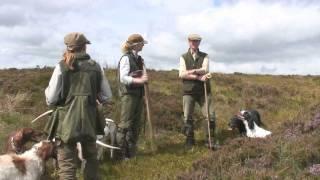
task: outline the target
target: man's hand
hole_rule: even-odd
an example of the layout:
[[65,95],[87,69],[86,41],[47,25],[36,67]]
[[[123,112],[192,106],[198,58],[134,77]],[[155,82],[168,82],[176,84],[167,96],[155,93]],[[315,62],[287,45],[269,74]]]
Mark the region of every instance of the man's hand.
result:
[[147,83],[148,81],[148,75],[147,74],[143,74],[141,78],[143,82],[143,83]]
[[198,75],[203,75],[207,72],[203,69],[201,68],[199,69],[194,69],[194,73]]
[[208,79],[206,75],[201,75],[203,76],[198,76],[198,78],[196,78],[200,81],[203,81],[204,82]]
[[188,70],[187,73],[189,75],[204,75],[206,73],[204,69],[200,68],[201,69],[196,69]]
[[188,75],[195,74],[196,74],[196,70],[194,69],[190,70],[188,70],[187,73]]

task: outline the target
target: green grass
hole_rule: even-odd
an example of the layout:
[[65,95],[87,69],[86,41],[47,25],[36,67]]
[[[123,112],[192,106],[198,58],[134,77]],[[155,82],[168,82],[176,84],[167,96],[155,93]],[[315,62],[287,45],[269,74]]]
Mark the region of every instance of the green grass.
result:
[[[320,76],[284,76],[233,74],[213,74],[212,91],[217,120],[217,128],[215,141],[221,145],[221,149],[214,151],[209,151],[204,144],[204,137],[201,126],[202,117],[198,107],[194,117],[197,121],[196,126],[196,146],[190,150],[186,150],[184,146],[184,137],[180,132],[182,124],[182,84],[178,77],[178,71],[153,71],[149,71],[150,81],[151,112],[156,134],[157,152],[151,152],[150,145],[141,133],[137,157],[127,161],[119,162],[108,160],[101,163],[100,169],[104,179],[253,179],[320,179],[320,177],[311,175],[308,171],[308,167],[314,164],[320,163],[320,140],[318,136],[320,132],[318,128],[311,131],[302,133],[300,126],[305,126],[320,109]],[[20,127],[30,126],[42,130],[45,120],[33,125],[29,123],[35,117],[48,109],[45,103],[44,90],[49,80],[53,69],[47,68],[46,69],[0,70],[1,83],[0,96],[0,149],[4,144],[4,140],[8,133]],[[237,133],[226,130],[229,119],[240,109],[251,109],[256,109],[260,112],[263,121],[273,133],[272,137],[265,140],[257,139],[250,139],[239,137]],[[105,108],[105,115],[118,121],[119,117],[119,98],[117,94],[117,83],[116,70],[109,70],[105,73],[109,80],[114,96],[112,105]],[[286,137],[290,129],[299,135],[292,137]]]
[[205,157],[208,153],[207,149],[203,147],[203,144],[200,144],[189,150],[185,148],[183,143],[184,139],[181,135],[173,132],[168,132],[161,138],[161,142],[157,142],[158,147],[155,152],[151,152],[151,150],[141,143],[137,157],[126,161],[118,162],[107,162],[102,164],[101,168],[104,174],[105,174],[104,179],[170,179],[174,179],[177,173],[181,171],[187,170],[192,164],[194,160],[200,157]]

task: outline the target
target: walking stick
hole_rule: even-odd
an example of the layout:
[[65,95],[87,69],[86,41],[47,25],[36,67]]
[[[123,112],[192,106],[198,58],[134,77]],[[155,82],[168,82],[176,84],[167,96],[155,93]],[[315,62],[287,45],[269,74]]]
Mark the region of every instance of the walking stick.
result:
[[[150,106],[149,101],[150,103],[149,90],[148,83],[144,83],[144,91],[145,99],[144,97],[145,101],[146,109],[147,119],[149,126],[149,134],[151,146],[152,151],[154,152],[156,150],[154,144],[154,137],[152,121],[151,119]],[[146,68],[144,64],[143,69],[143,73],[146,74]]]
[[[208,122],[207,123],[208,133],[209,149],[212,149],[211,139],[210,124],[210,119],[209,106],[208,101],[207,88],[207,84],[206,82],[208,81],[205,81],[204,84],[205,100],[206,111],[207,119]],[[210,73],[209,73],[205,75],[208,78],[206,79],[210,79],[212,77]]]

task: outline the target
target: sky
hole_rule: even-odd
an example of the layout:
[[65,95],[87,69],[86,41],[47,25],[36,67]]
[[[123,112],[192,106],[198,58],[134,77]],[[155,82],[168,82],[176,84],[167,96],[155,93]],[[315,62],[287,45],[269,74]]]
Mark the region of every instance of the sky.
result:
[[105,67],[116,68],[121,54],[121,46],[130,34],[139,33],[149,42],[140,54],[144,57],[147,68],[159,70],[166,70],[179,69],[179,57],[188,50],[187,35],[193,33],[198,33],[203,39],[199,49],[209,54],[211,72],[228,73],[238,72],[253,74],[279,74],[320,75],[320,1],[314,0],[193,0],[71,0],[56,1],[36,0],[0,0],[0,68],[28,68],[50,66],[55,66],[60,60],[65,47],[63,39],[66,34],[72,32],[82,32],[91,42],[87,49],[91,57]]

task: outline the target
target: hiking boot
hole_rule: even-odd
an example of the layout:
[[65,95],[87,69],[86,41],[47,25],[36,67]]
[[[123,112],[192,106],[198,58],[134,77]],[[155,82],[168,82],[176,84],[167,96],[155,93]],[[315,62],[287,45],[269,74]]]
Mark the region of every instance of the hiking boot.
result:
[[208,149],[215,150],[219,149],[220,147],[220,146],[219,142],[215,143],[212,138],[211,141],[211,149],[208,141],[209,140],[206,140],[205,145]]
[[187,137],[186,140],[185,145],[187,149],[188,147],[188,149],[193,147],[195,144],[195,139],[192,137]]
[[205,142],[205,146],[210,149],[214,150],[214,143],[212,139],[211,141],[211,149],[210,146],[209,142],[207,139]]

